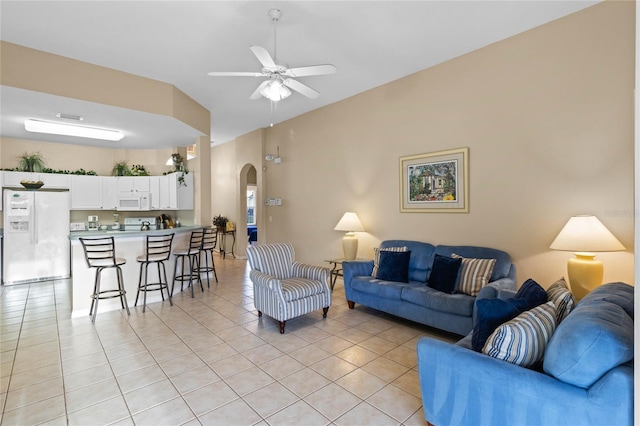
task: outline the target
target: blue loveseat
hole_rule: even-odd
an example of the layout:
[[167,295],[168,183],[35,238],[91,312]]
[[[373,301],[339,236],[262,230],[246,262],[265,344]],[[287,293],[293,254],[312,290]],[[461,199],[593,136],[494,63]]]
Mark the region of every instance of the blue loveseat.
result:
[[[508,425],[631,425],[633,421],[633,346],[634,290],[632,286],[622,283],[610,283],[597,288],[585,297],[556,328],[545,350],[541,368],[529,369],[470,350],[470,335],[453,345],[426,336],[419,340],[417,346],[419,375],[425,418],[432,425],[468,425],[479,426]],[[504,291],[499,297],[504,300],[514,296],[514,292]]]
[[[346,299],[352,310],[357,303],[423,324],[460,335],[465,335],[473,329],[474,305],[476,298],[495,298],[501,289],[515,289],[515,267],[511,262],[510,256],[503,251],[485,247],[434,245],[423,242],[404,240],[387,240],[380,243],[380,248],[405,247],[411,252],[408,270],[408,283],[380,280],[372,276],[374,261],[343,261],[343,274]],[[488,284],[475,296],[459,293],[449,294],[426,286],[436,254],[449,257],[454,253],[467,258],[497,259]]]

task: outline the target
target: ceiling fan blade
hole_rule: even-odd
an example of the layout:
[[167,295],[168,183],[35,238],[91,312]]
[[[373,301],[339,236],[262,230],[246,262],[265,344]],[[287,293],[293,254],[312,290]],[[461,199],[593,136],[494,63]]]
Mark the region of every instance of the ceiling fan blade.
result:
[[268,69],[276,69],[277,67],[273,59],[266,49],[260,46],[253,45],[255,46],[250,46],[251,50],[263,66]]
[[255,100],[259,99],[262,95],[261,95],[260,91],[269,84],[270,80],[266,80],[262,82],[252,94],[250,97],[251,100]]
[[284,85],[296,91],[309,98],[314,99],[319,96],[319,92],[318,92],[306,85],[295,80],[291,79],[286,79],[282,81]]
[[263,77],[268,75],[260,72],[210,72],[206,75],[213,76],[238,76],[259,77]]
[[334,74],[337,70],[335,66],[330,64],[323,64],[325,65],[304,66],[306,67],[291,68],[287,70],[282,74],[292,77],[298,77],[319,75]]

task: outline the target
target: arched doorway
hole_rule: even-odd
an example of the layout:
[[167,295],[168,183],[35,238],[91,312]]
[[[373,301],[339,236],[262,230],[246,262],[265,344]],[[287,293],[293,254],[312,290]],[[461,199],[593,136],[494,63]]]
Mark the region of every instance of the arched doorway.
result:
[[251,164],[247,164],[240,170],[239,183],[240,181],[238,198],[239,202],[238,221],[237,225],[238,253],[244,253],[247,245],[252,244],[256,244],[259,235],[260,211],[261,205],[260,200],[257,169]]

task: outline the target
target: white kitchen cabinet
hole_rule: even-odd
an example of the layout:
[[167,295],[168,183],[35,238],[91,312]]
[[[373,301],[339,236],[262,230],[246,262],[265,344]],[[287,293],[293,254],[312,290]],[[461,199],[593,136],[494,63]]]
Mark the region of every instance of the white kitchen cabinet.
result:
[[103,176],[101,177],[102,187],[102,210],[117,210],[117,177]]
[[70,178],[71,210],[97,210],[103,208],[103,196],[102,177],[98,176],[72,175]]
[[69,189],[70,176],[66,174],[40,173],[9,171],[4,171],[2,177],[2,185],[5,187],[21,187],[20,181],[25,180],[36,181],[40,180],[44,182],[43,188]]
[[170,197],[171,192],[172,180],[170,179],[170,175],[165,175],[160,177],[159,196],[159,203],[162,209],[175,209],[171,205],[171,195]]
[[150,186],[151,204],[151,210],[158,210],[162,209],[160,201],[160,188],[164,182],[162,182],[164,176],[150,176],[149,179]]
[[[193,173],[188,173],[184,174],[179,172],[168,174],[170,182],[169,189],[170,190],[169,195],[171,208],[177,210],[194,210],[194,186]],[[181,175],[184,179],[183,184],[180,180]]]
[[43,173],[39,173],[39,180],[44,182],[43,188],[48,189],[56,188],[57,189],[70,189],[70,177],[73,175],[63,174]]
[[20,172],[12,171],[5,171],[3,174],[3,183],[2,181],[4,187],[22,187],[20,181],[24,180],[28,180],[35,181],[40,180],[39,173]]
[[179,178],[183,174],[179,173],[171,173],[167,175],[150,177],[150,184],[151,204],[153,210],[192,210],[194,205],[193,194],[193,174],[184,174],[184,183],[181,183]]
[[136,192],[143,192],[147,193],[150,192],[150,176],[116,176],[117,182],[117,190],[119,193]]

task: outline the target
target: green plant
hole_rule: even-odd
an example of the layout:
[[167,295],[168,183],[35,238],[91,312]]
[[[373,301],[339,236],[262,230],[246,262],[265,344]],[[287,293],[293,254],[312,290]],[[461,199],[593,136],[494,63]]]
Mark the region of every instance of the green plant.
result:
[[44,161],[42,158],[40,153],[29,154],[25,152],[22,156],[19,157],[18,171],[29,172],[41,172],[44,167]]
[[221,215],[217,215],[219,216],[214,216],[213,221],[213,225],[217,227],[215,228],[222,229],[226,229],[226,225],[228,221],[228,219]]
[[148,173],[143,165],[132,165],[131,169],[130,170],[130,175],[135,176],[149,176],[149,173]]
[[131,171],[127,162],[128,161],[121,161],[115,163],[112,170],[112,175],[115,176],[127,176],[131,175]]
[[184,159],[181,154],[177,153],[171,154],[174,170],[172,171],[176,172],[181,171],[188,171],[185,165],[184,164]]
[[181,174],[177,177],[178,185],[179,186],[187,186],[184,176],[189,173],[187,169],[186,171],[182,172],[178,172]]

